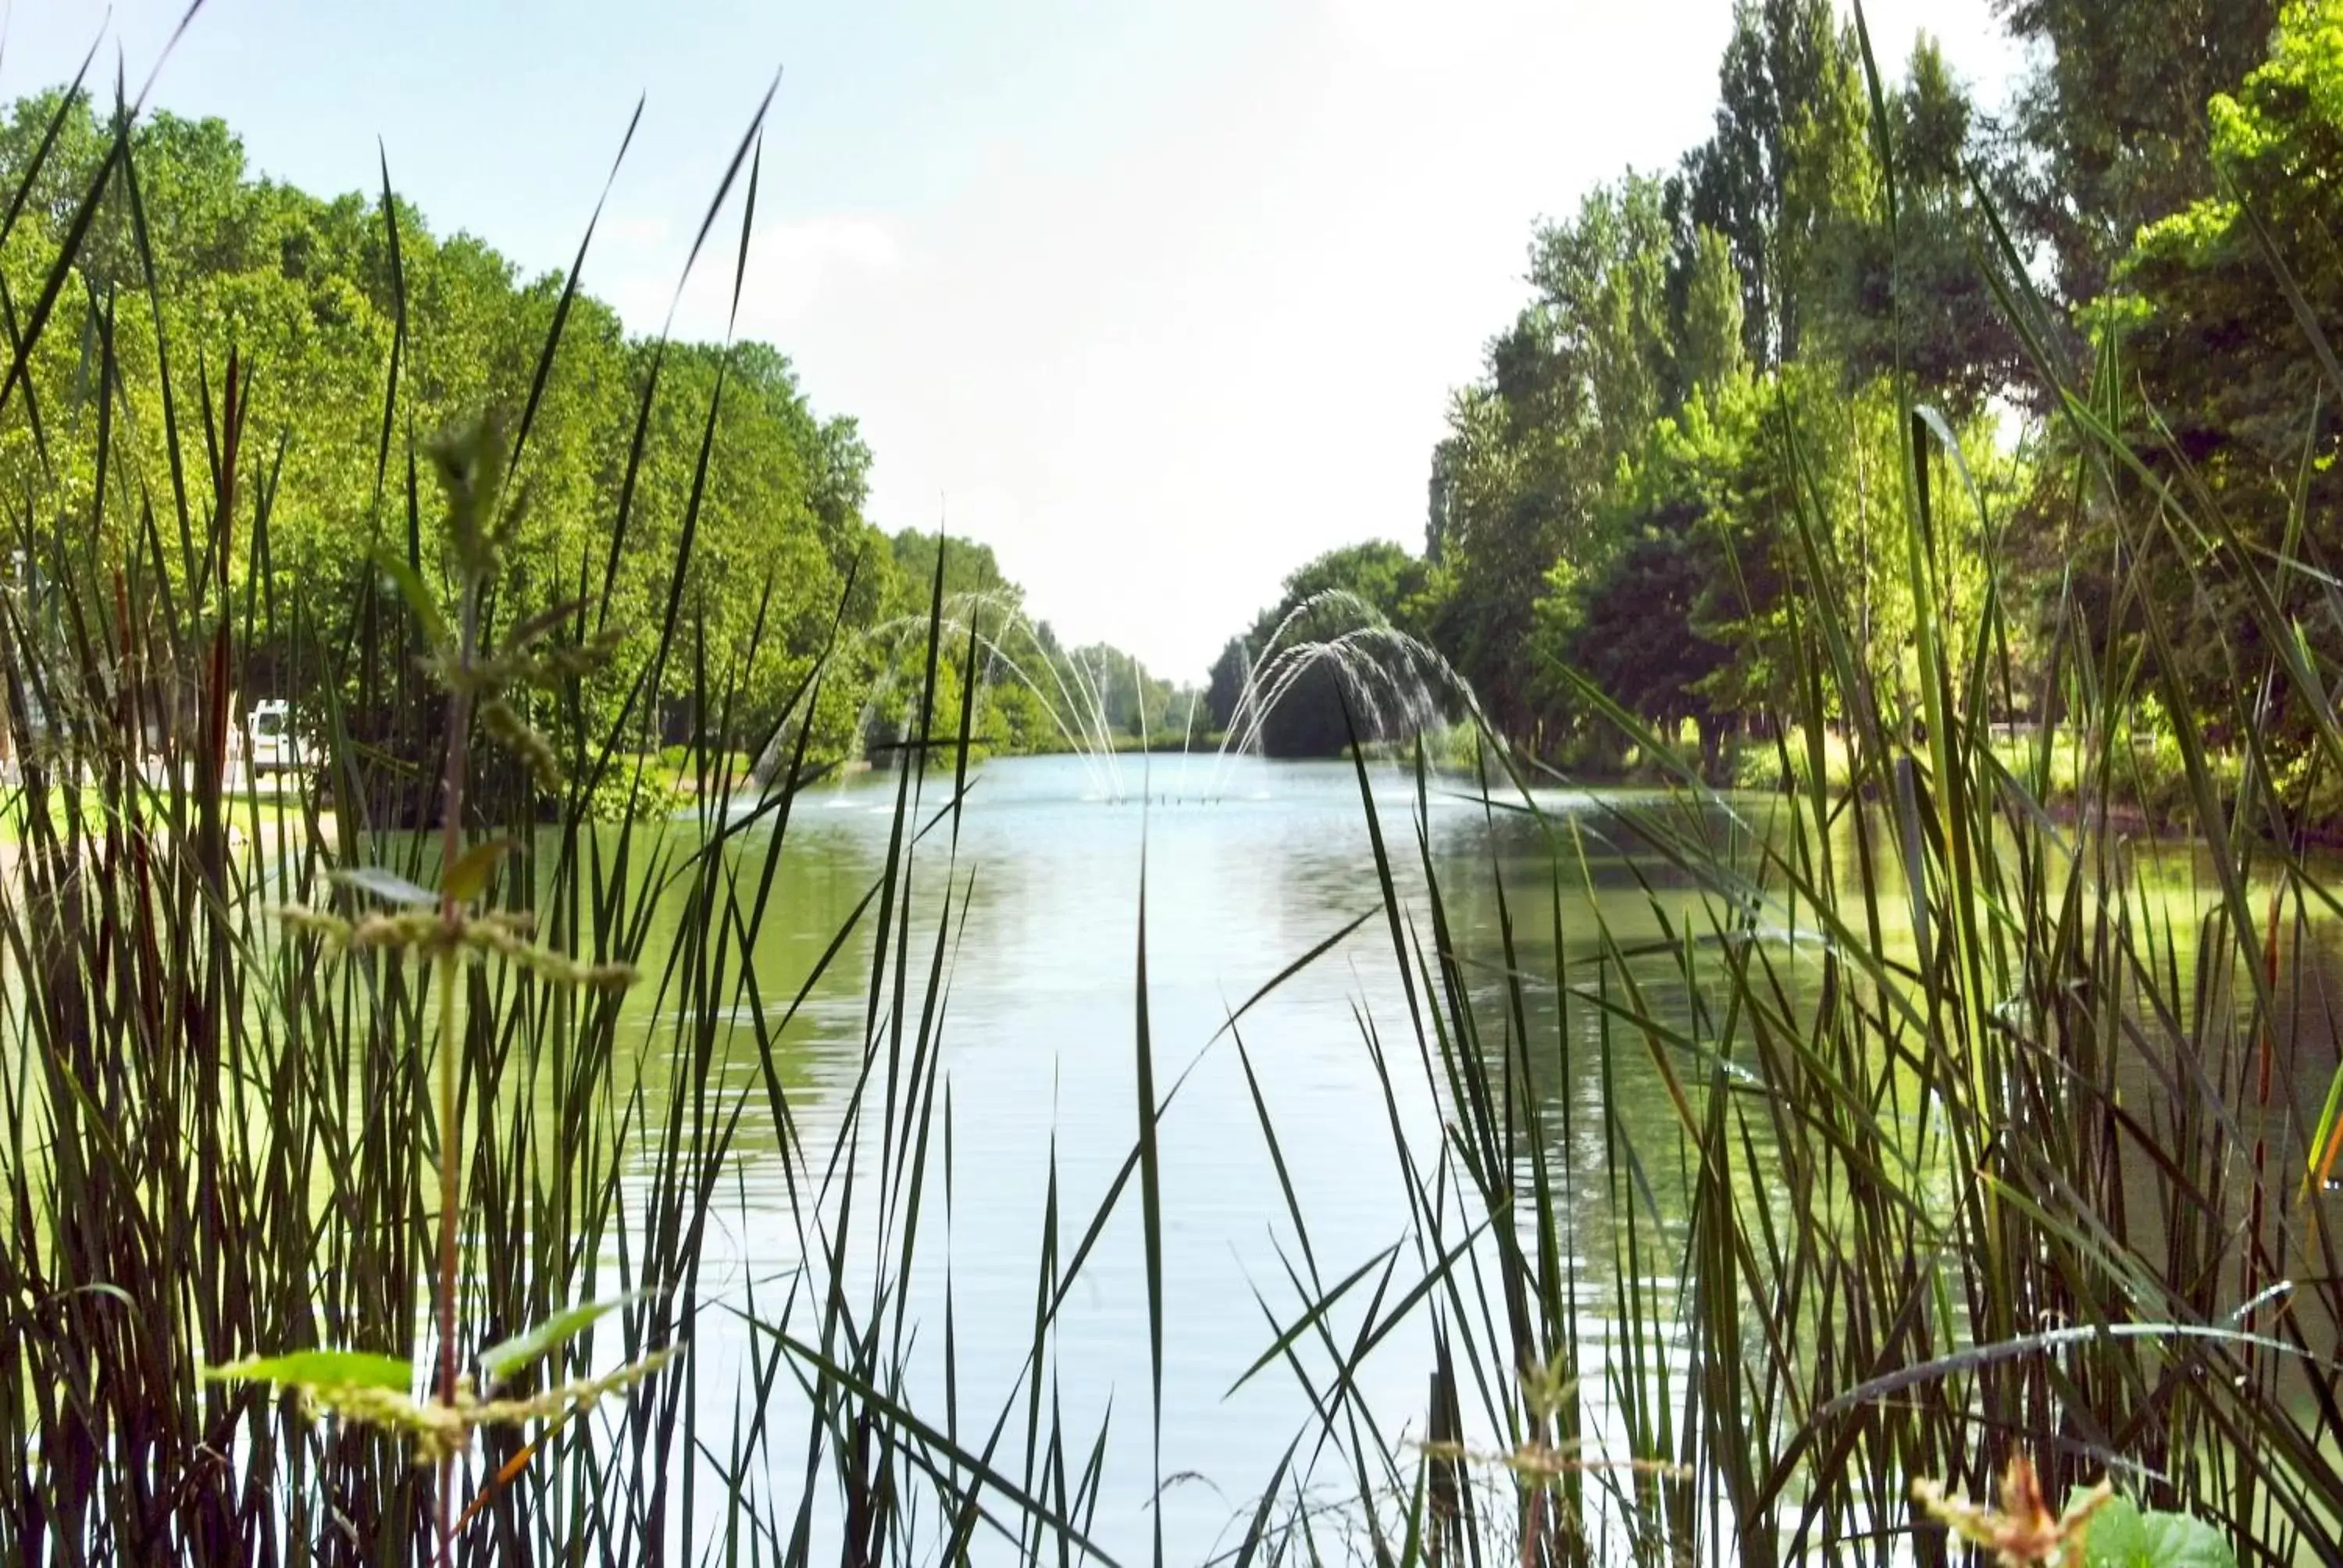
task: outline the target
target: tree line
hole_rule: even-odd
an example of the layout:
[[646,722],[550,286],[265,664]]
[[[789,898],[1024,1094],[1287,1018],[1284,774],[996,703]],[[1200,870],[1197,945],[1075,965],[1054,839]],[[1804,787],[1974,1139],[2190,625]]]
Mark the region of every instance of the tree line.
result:
[[[2197,668],[2208,731],[2236,733],[2235,691],[2253,664],[2249,619],[2208,575],[2206,550],[2291,550],[2306,596],[2333,568],[2337,377],[2320,330],[2343,305],[2343,3],[2301,0],[1998,0],[1998,15],[2030,63],[2004,109],[1985,106],[1924,34],[1896,63],[1826,0],[1741,0],[1719,73],[1713,133],[1666,172],[1625,171],[1532,234],[1526,304],[1488,343],[1482,376],[1454,392],[1431,469],[1423,550],[1353,547],[1312,562],[1222,658],[1222,677],[1258,658],[1269,630],[1336,583],[1455,667],[1499,730],[1542,756],[1593,769],[1617,763],[1623,740],[1594,689],[1664,733],[1696,732],[1712,769],[1731,740],[1785,708],[1795,598],[1831,594],[1888,702],[1915,716],[1898,377],[1957,440],[1966,471],[1944,474],[1933,538],[1956,625],[1973,625],[1989,550],[2035,611],[2012,618],[2032,643],[1988,650],[2022,670],[2047,671],[2056,641],[2079,625],[2095,657],[2141,635],[2140,581]],[[2112,508],[2073,504],[2078,475],[2052,386],[2066,386],[2130,441],[2139,487],[2183,483],[2212,498],[2236,528],[2226,543],[2118,538]],[[1317,750],[1332,732],[1322,715],[1270,729],[1272,745]],[[2046,685],[2028,713],[1999,719],[2056,718]],[[2316,722],[2299,713],[2268,715],[2276,731]],[[1324,684],[1294,699],[1331,706]]]
[[[603,607],[617,656],[583,695],[596,715],[617,712],[673,611],[690,624],[692,659],[666,659],[642,730],[646,746],[689,738],[695,689],[732,693],[726,721],[744,739],[773,728],[794,693],[818,691],[809,750],[819,760],[865,755],[900,739],[893,626],[926,619],[939,550],[934,535],[885,536],[865,516],[873,457],[853,417],[817,412],[786,356],[767,343],[668,342],[628,330],[613,309],[556,272],[532,276],[475,236],[438,236],[384,176],[379,192],[321,197],[256,173],[228,125],[156,112],[135,124],[117,159],[111,110],[63,89],[18,99],[0,120],[0,188],[26,190],[0,229],[0,321],[10,347],[29,337],[35,304],[54,292],[54,311],[25,364],[25,416],[0,428],[0,509],[8,514],[0,574],[29,638],[67,636],[41,586],[71,576],[92,583],[141,556],[146,530],[176,528],[231,374],[237,382],[246,484],[222,603],[276,608],[252,620],[245,701],[277,695],[317,707],[316,671],[328,670],[361,737],[416,652],[383,632],[402,620],[373,563],[385,547],[437,570],[431,531],[414,527],[415,449],[442,429],[486,412],[511,420],[533,404],[521,479],[527,505],[511,556],[518,615],[588,597]],[[977,720],[990,747],[1054,749],[1065,734],[1014,682],[987,681]],[[1165,713],[1172,695],[1114,649],[1055,650],[1038,661],[1088,659],[1111,686],[1109,720],[1135,729],[1141,708]],[[957,539],[945,556],[951,580],[1022,604],[988,550]],[[538,385],[539,357],[559,317],[559,347]],[[942,674],[956,683],[966,650],[951,643]],[[65,288],[50,289],[59,255],[72,256]]]

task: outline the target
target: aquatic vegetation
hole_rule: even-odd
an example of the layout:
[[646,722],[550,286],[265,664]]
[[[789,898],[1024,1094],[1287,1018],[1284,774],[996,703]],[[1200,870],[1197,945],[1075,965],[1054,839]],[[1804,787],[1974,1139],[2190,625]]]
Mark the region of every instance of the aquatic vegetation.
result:
[[[297,1389],[306,1412],[387,1429],[411,1440],[418,1458],[440,1466],[435,1498],[440,1563],[452,1563],[457,1520],[450,1489],[452,1460],[482,1427],[564,1420],[588,1412],[604,1397],[654,1374],[680,1351],[673,1345],[623,1367],[528,1398],[480,1401],[458,1362],[458,1214],[461,1206],[462,1105],[458,1091],[459,968],[469,961],[501,960],[545,986],[624,990],[640,978],[628,963],[582,964],[530,942],[535,917],[527,910],[477,911],[513,840],[463,844],[469,728],[476,707],[484,729],[526,760],[538,789],[558,794],[564,783],[553,745],[516,713],[510,694],[523,683],[556,691],[608,660],[608,641],[573,649],[542,648],[544,635],[575,618],[577,605],[558,606],[516,627],[493,652],[482,643],[482,607],[494,588],[522,507],[501,506],[505,436],[488,420],[443,436],[428,451],[447,503],[447,536],[458,580],[458,611],[451,621],[413,568],[393,555],[381,561],[428,637],[427,665],[448,695],[440,870],[436,890],[421,888],[386,868],[364,866],[337,871],[337,883],[392,908],[355,920],[296,905],[279,912],[284,921],[340,953],[414,954],[431,965],[437,1023],[431,1054],[437,1065],[439,1236],[434,1305],[439,1347],[435,1394],[424,1402],[408,1395],[414,1372],[407,1363],[369,1352],[326,1349],[246,1359],[206,1371],[206,1378]],[[480,1353],[483,1367],[500,1382],[590,1328],[608,1304],[568,1308]]]
[[[1961,427],[1907,378],[1892,382],[1894,477],[1868,521],[1901,617],[1891,662],[1857,604],[1829,589],[1843,501],[1791,405],[1742,409],[1783,484],[1768,494],[1791,588],[1752,630],[1785,694],[1753,739],[1772,748],[1763,793],[1726,793],[1649,715],[1561,661],[1543,673],[1669,775],[1635,797],[1560,789],[1429,647],[1366,613],[1339,630],[1292,622],[1232,676],[1232,754],[1312,670],[1346,729],[1368,849],[1343,881],[1360,910],[1275,967],[1182,1061],[1161,1030],[1165,957],[1134,908],[1103,1169],[1075,1170],[1053,1137],[1039,1181],[1017,1341],[971,1366],[955,1215],[995,1200],[965,1161],[954,1049],[968,913],[989,891],[963,857],[987,656],[1025,661],[938,549],[926,617],[888,627],[904,766],[885,781],[881,844],[834,930],[783,973],[759,948],[811,789],[851,583],[832,642],[782,678],[711,617],[699,529],[733,361],[718,353],[672,512],[654,529],[629,498],[519,571],[505,550],[530,492],[531,411],[560,365],[573,268],[532,364],[528,402],[509,426],[483,420],[435,448],[413,440],[397,203],[377,215],[399,325],[373,451],[362,582],[272,582],[273,466],[248,442],[270,372],[120,350],[126,315],[161,288],[141,228],[124,287],[93,280],[76,248],[100,216],[137,212],[126,105],[29,308],[0,291],[13,364],[0,413],[90,484],[40,497],[16,525],[36,567],[0,598],[0,655],[23,778],[0,865],[0,1554],[35,1562],[1166,1561],[1164,1411],[1182,1363],[1171,1241],[1186,1221],[1174,1153],[1207,1059],[1232,1069],[1213,1135],[1257,1136],[1267,1175],[1250,1189],[1277,1265],[1228,1399],[1280,1384],[1298,1413],[1267,1473],[1216,1476],[1234,1514],[1222,1559],[1383,1564],[1936,1561],[1914,1482],[1980,1546],[2128,1563],[2227,1544],[2241,1559],[2335,1561],[2343,1534],[2343,1272],[2330,1185],[2343,1147],[2326,947],[2332,867],[2304,849],[2311,774],[2343,772],[2321,648],[2343,626],[2305,525],[2272,553],[2230,532],[2169,454],[2137,450],[2119,377],[2077,386],[2050,345],[2031,342],[2075,473],[2074,506],[2141,544],[2191,540],[2249,632],[2179,646],[2145,549],[2107,606],[2063,592],[2036,618],[1992,547],[2006,536],[1992,487],[1976,483]],[[1284,991],[1338,956],[1389,987],[1360,1001],[1351,1066],[1383,1120],[1282,1122],[1264,1083],[1265,1030]],[[317,778],[266,795],[230,783],[234,695],[268,674],[315,716]],[[2194,839],[2160,844],[2109,810],[2143,712],[2167,714],[2168,767]],[[1096,1408],[1068,1368],[1069,1324],[1093,1308],[1144,1347],[1146,1408]],[[1370,1156],[1395,1182],[1379,1247],[1313,1225],[1308,1178],[1355,1181]],[[1475,719],[1463,772],[1439,773],[1421,741],[1399,811],[1369,742],[1422,730],[1437,709]],[[1050,722],[1111,759],[1098,685],[1026,666]],[[730,1268],[728,1209],[756,1175],[787,1266]],[[633,418],[612,447],[631,498],[661,403],[649,351]],[[744,256],[761,115],[735,151],[698,240],[739,201]],[[158,413],[166,487],[147,483],[112,421],[125,405]],[[38,425],[75,326],[93,417]],[[818,1095],[788,1050],[812,1010],[846,1043]],[[2203,672],[2224,664],[2234,772],[2217,768]],[[1489,863],[1462,869],[1434,809],[1475,815]],[[2258,748],[2279,698],[2307,722],[2304,756]],[[2045,317],[2000,235],[2007,318]],[[1898,220],[1886,115],[1873,161],[1890,241]],[[683,810],[640,811],[647,778],[688,775]],[[448,526],[425,527],[422,471],[442,482]]]

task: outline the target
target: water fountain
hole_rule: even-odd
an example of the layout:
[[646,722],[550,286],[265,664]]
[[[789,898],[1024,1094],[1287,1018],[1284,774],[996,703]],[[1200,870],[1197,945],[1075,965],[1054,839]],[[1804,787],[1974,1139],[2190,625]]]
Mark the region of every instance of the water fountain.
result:
[[[1008,680],[1031,692],[1068,752],[1081,759],[1088,796],[1116,802],[1132,798],[1110,713],[1106,684],[1112,672],[1093,668],[1090,659],[1061,648],[1011,595],[987,589],[947,595],[933,625],[946,649],[974,648],[980,657],[976,678],[987,683]],[[829,658],[840,673],[876,666],[857,720],[857,734],[868,734],[900,684],[918,681],[925,668],[931,618],[923,613],[891,618],[852,635]],[[768,778],[788,754],[779,737],[758,765],[757,778]],[[1144,670],[1133,661],[1131,668],[1144,714]],[[938,714],[937,723],[948,727],[957,716]]]
[[[1392,744],[1406,741],[1462,719],[1484,723],[1477,699],[1462,675],[1430,644],[1394,627],[1377,607],[1349,590],[1331,588],[1304,598],[1282,618],[1258,652],[1248,651],[1247,670],[1217,753],[1212,789],[1216,793],[1229,757],[1266,754],[1269,728],[1283,703],[1308,697],[1308,683],[1319,678],[1334,681],[1362,742]],[[1338,631],[1328,630],[1343,620],[1353,623]]]
[[[1189,707],[1174,787],[1158,788],[1145,757],[1133,767],[1119,748],[1107,690],[1113,673],[1063,648],[1009,595],[990,589],[946,595],[938,617],[906,613],[856,633],[830,657],[840,674],[876,668],[857,719],[857,733],[868,734],[899,687],[916,686],[925,668],[931,623],[947,649],[974,648],[981,682],[1011,681],[1032,694],[1068,753],[1081,760],[1086,798],[1113,803],[1159,796],[1164,803],[1203,803],[1226,798],[1234,759],[1273,755],[1272,729],[1284,704],[1313,700],[1322,678],[1336,682],[1363,741],[1398,745],[1461,719],[1481,720],[1480,706],[1465,680],[1435,648],[1396,628],[1371,603],[1346,589],[1327,589],[1295,605],[1248,661],[1246,673],[1219,743],[1209,754],[1195,751],[1196,702]],[[779,736],[758,763],[755,778],[767,780],[789,754]],[[1141,706],[1141,728],[1150,733],[1143,668],[1132,658],[1130,669]],[[1189,761],[1209,756],[1211,765],[1200,786],[1190,774]],[[938,714],[935,722],[947,729],[957,715]]]

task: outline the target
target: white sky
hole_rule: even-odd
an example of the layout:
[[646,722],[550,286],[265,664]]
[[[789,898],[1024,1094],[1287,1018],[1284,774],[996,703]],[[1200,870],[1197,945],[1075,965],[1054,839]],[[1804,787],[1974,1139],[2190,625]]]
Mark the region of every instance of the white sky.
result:
[[[883,528],[948,526],[992,545],[1035,610],[1071,640],[1112,639],[1172,678],[1193,679],[1294,567],[1331,546],[1377,536],[1420,548],[1428,462],[1450,388],[1477,373],[1483,344],[1520,306],[1530,225],[1626,166],[1665,167],[1708,130],[1731,0],[1022,0],[626,6],[606,0],[346,5],[317,0],[212,0],[162,73],[156,103],[230,120],[258,168],[321,192],[374,187],[378,135],[397,184],[439,230],[471,229],[533,272],[567,265],[638,91],[649,95],[644,123],[585,277],[638,328],[656,327],[713,184],[774,68],[787,65],[768,142],[744,329],[789,354],[818,411],[857,415],[877,456],[871,514]],[[135,89],[176,16],[177,5],[20,0],[10,19],[0,89],[13,95],[64,79],[103,26],[120,47]],[[1997,101],[2016,59],[1982,0],[1874,0],[1868,13],[1884,68],[1897,70],[1919,25],[1936,34],[1956,68]],[[681,330],[719,332],[733,229],[686,302]]]

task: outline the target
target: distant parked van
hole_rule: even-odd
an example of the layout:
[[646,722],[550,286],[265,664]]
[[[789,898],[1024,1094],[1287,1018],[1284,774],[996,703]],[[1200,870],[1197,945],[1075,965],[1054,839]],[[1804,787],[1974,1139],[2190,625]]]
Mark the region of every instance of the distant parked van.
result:
[[307,748],[294,727],[290,704],[283,699],[265,699],[255,704],[246,715],[246,756],[249,773],[256,778],[269,774],[303,770],[310,765]]

